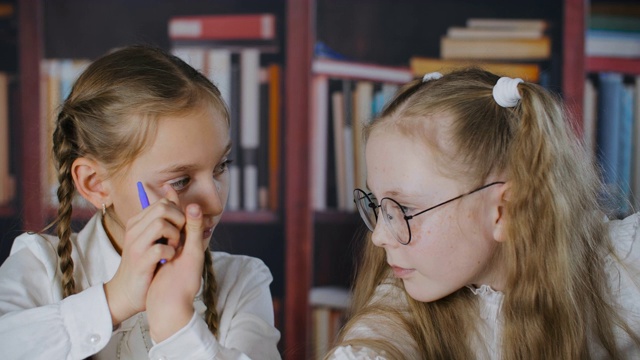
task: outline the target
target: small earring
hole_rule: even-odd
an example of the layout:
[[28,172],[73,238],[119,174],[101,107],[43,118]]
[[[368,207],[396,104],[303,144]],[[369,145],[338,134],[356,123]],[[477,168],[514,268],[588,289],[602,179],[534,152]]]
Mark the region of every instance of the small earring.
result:
[[105,216],[106,214],[106,206],[103,202],[102,204],[102,215]]

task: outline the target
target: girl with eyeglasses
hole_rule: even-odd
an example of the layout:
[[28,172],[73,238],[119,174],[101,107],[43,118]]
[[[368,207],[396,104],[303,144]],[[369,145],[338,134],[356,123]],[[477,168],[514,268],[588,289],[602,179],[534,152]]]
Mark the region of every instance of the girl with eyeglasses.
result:
[[590,156],[572,132],[560,100],[538,85],[503,77],[477,69],[465,69],[444,75],[430,74],[406,86],[365,129],[368,190],[356,188],[353,199],[370,233],[364,247],[355,282],[350,317],[328,359],[640,359],[640,214],[634,214],[623,220],[608,220],[599,201],[604,189]]

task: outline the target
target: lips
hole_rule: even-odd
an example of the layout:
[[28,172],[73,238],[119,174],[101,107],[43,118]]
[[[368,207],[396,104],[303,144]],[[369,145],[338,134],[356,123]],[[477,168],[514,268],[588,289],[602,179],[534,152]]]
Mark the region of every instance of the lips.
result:
[[209,239],[212,235],[214,228],[215,227],[208,227],[210,228],[206,228],[204,232],[203,230],[203,239]]
[[398,278],[402,278],[407,277],[412,274],[415,270],[413,269],[408,269],[393,265],[390,265],[392,269],[394,276]]

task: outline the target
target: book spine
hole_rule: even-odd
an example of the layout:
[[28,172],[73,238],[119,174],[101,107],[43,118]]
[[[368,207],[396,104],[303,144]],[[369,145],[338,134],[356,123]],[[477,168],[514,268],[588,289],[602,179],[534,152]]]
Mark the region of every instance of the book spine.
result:
[[344,94],[340,91],[334,91],[331,96],[333,115],[334,149],[336,172],[335,170],[337,197],[337,208],[341,210],[346,210],[350,194],[347,187],[346,178],[345,150],[344,137],[343,135],[345,126],[344,121]]
[[240,119],[240,126],[242,130],[240,136],[243,161],[243,173],[244,209],[248,211],[255,211],[258,207],[258,151],[260,139],[260,123],[259,119],[260,87],[259,81],[260,57],[260,52],[256,49],[247,48],[242,51],[240,57],[241,66],[240,78],[241,82]]
[[620,192],[620,196],[618,200],[619,215],[624,217],[630,214],[631,210],[630,206],[631,186],[632,143],[633,141],[633,120],[634,90],[631,85],[623,85],[622,90],[620,119],[619,146],[618,169],[619,172],[618,181]]
[[[621,74],[615,73],[599,73],[598,123],[597,128],[598,160],[603,170],[603,180],[615,198],[617,193],[618,177],[619,172],[618,165],[619,148],[621,105],[623,78]],[[607,200],[615,201],[614,197]]]
[[353,120],[354,148],[355,182],[356,187],[362,189],[366,189],[366,167],[364,155],[364,140],[363,129],[369,122],[371,118],[372,112],[373,83],[366,81],[359,81],[356,85],[354,96],[354,116]]
[[281,68],[279,64],[272,64],[268,66],[269,84],[269,89],[268,93],[269,99],[269,120],[268,124],[269,164],[269,189],[268,206],[270,210],[275,211],[279,208],[280,180],[281,136]]
[[200,16],[175,17],[170,19],[168,32],[170,40],[269,40],[275,38],[276,17],[272,14],[247,14],[245,15],[222,15]]
[[258,152],[258,209],[263,210],[268,209],[269,183],[269,96],[269,82],[268,69],[265,67],[260,68],[259,83],[259,118],[260,126]]
[[240,74],[239,64],[232,62],[231,67],[230,102],[229,106],[230,110],[230,128],[231,148],[229,157],[232,161],[229,167],[229,179],[230,183],[228,201],[228,209],[234,211],[240,210],[242,206],[242,175],[241,177],[242,159],[240,149]]
[[631,190],[633,197],[633,206],[636,211],[640,209],[640,75],[636,75],[634,79],[635,90],[634,93],[634,123],[632,149],[633,162]]
[[10,129],[9,126],[9,74],[0,71],[0,205],[5,205],[10,199],[10,159],[9,136]]
[[310,116],[312,129],[312,168],[311,184],[313,209],[320,211],[326,209],[327,169],[328,133],[328,77],[321,75],[315,75],[312,81],[312,102],[310,108],[311,112]]

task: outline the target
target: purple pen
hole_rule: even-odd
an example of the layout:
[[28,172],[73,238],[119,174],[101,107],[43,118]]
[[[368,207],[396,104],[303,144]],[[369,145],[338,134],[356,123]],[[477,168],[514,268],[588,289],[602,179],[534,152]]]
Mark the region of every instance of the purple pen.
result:
[[[149,206],[149,200],[143,185],[141,182],[137,182],[138,196],[143,210]],[[166,243],[166,238],[162,238],[158,240],[157,239],[156,243],[160,242],[161,243]],[[160,264],[164,264],[166,263],[166,259],[162,258],[159,262]]]
[[138,196],[143,210],[149,206],[149,201],[143,185],[141,182],[137,182]]

